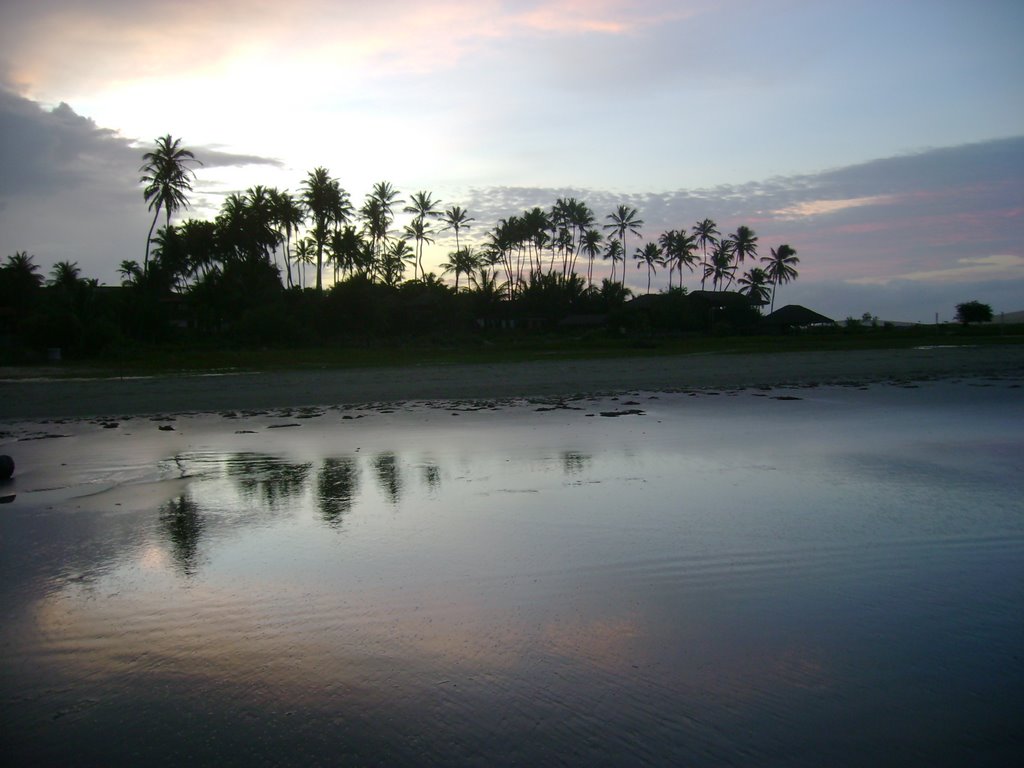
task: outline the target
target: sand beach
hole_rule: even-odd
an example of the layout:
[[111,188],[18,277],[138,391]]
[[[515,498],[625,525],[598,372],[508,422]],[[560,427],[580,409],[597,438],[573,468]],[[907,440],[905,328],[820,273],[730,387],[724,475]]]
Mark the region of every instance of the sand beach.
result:
[[137,378],[90,378],[4,377],[0,370],[0,421],[52,418],[73,418],[323,405],[344,405],[415,400],[481,400],[520,397],[557,397],[614,393],[633,390],[658,391],[798,385],[844,384],[1017,374],[1024,372],[1024,345],[1006,346],[945,346],[900,350],[687,355],[589,360],[557,360],[496,364],[427,365],[402,368],[236,372],[213,375],[171,375]]

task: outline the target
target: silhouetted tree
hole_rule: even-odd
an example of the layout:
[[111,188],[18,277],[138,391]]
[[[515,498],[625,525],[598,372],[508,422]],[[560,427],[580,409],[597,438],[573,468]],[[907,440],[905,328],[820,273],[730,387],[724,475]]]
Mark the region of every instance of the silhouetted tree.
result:
[[956,305],[956,320],[966,326],[971,323],[991,322],[993,318],[993,312],[991,306],[982,303],[976,300],[967,302]]
[[709,243],[713,245],[718,244],[717,235],[720,234],[715,222],[708,217],[696,223],[692,229],[697,242],[701,246],[703,257],[702,263],[703,271],[703,275],[701,285],[701,290],[705,290],[705,281],[707,276],[709,276],[707,254],[707,246]]
[[646,264],[648,274],[647,289],[647,293],[650,293],[651,280],[652,275],[656,273],[656,267],[663,264],[661,249],[657,243],[652,241],[645,244],[642,248],[638,247],[634,255],[638,268]]
[[159,214],[163,210],[166,217],[166,226],[170,226],[170,218],[178,209],[189,207],[186,193],[192,191],[191,181],[195,173],[188,167],[188,163],[200,163],[191,151],[180,147],[180,139],[173,139],[169,134],[157,139],[155,149],[143,155],[144,164],[140,168],[141,175],[140,182],[144,184],[143,194],[149,209],[155,212],[147,237],[144,265],[144,270],[148,268],[150,243]]
[[771,256],[762,257],[761,262],[766,264],[765,270],[772,285],[771,298],[771,311],[774,312],[774,303],[777,286],[781,283],[788,283],[799,275],[794,266],[799,263],[795,250],[787,244],[783,244],[777,249],[771,248]]
[[[619,205],[613,213],[606,216],[609,223],[604,225],[604,229],[614,231],[617,235],[617,239],[621,243],[623,256],[626,252],[626,234],[630,233],[640,236],[640,228],[644,222],[638,218],[638,209],[625,205]],[[622,283],[625,283],[625,265],[623,265]]]

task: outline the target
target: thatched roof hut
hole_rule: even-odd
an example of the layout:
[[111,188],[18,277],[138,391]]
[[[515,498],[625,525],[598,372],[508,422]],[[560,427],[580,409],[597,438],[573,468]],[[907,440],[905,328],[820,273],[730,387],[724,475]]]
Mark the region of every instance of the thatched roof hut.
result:
[[800,305],[786,305],[766,316],[763,322],[770,325],[796,327],[803,327],[825,325],[834,325],[835,321]]

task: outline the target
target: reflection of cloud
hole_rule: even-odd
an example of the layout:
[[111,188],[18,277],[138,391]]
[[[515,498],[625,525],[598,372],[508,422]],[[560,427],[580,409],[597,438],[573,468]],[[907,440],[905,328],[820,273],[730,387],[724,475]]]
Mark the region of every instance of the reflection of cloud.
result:
[[933,270],[926,270],[904,274],[853,279],[847,282],[862,285],[885,285],[897,280],[935,282],[975,282],[1002,278],[1011,279],[1024,278],[1024,256],[1003,254],[981,257],[972,257],[957,259],[959,266]]
[[584,661],[603,670],[623,672],[628,669],[633,658],[631,644],[642,635],[638,616],[629,616],[570,622],[560,621],[548,625],[543,632],[542,642],[552,653]]

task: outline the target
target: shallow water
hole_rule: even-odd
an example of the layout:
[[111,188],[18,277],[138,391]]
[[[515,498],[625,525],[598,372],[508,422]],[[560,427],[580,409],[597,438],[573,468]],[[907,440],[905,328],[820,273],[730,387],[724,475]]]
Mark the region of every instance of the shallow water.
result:
[[125,419],[108,429],[85,422],[9,426],[0,449],[19,461],[13,501],[0,507],[0,585],[4,753],[19,763],[453,764],[1010,765],[1024,748],[1024,513],[1024,396],[1017,382],[1003,380],[895,386],[628,396],[558,403],[447,404]]

